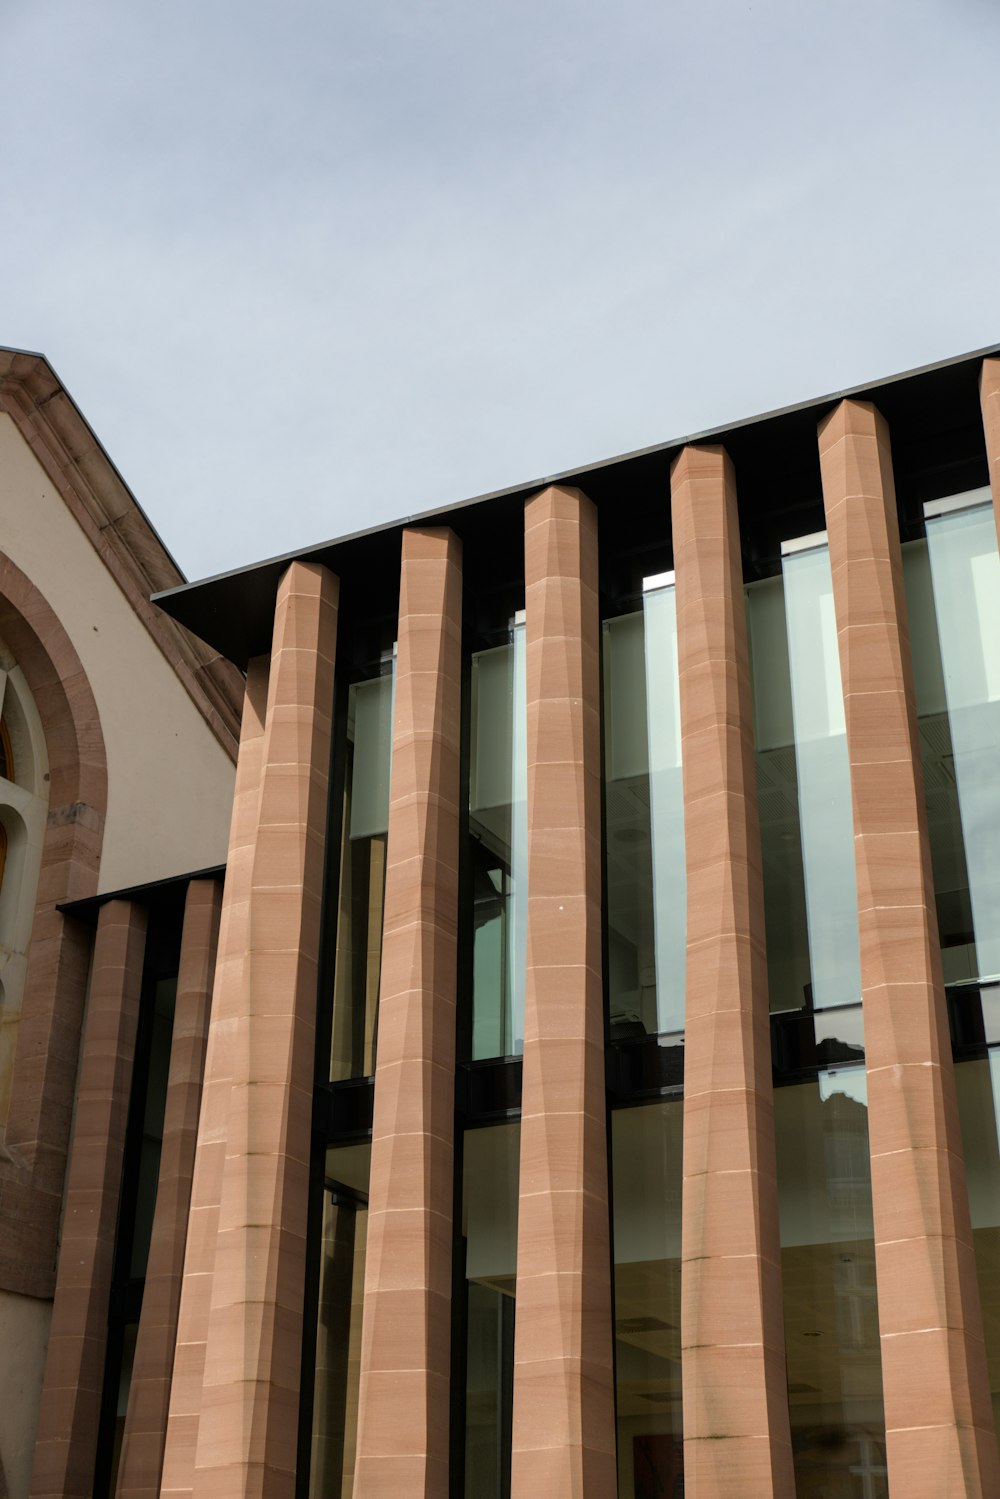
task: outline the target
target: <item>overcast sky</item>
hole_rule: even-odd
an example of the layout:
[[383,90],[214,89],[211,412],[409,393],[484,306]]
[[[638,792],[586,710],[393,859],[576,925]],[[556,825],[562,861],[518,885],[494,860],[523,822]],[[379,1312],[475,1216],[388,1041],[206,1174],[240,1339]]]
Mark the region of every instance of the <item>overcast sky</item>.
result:
[[419,0],[0,0],[0,78],[4,125],[0,167],[0,342],[46,353],[186,573],[194,577],[1000,341],[1000,0]]

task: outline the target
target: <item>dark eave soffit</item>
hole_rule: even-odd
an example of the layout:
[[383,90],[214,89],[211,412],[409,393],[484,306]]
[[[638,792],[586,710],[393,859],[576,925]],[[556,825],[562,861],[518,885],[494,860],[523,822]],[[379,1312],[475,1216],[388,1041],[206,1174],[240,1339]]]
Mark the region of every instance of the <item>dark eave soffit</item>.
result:
[[895,422],[913,414],[917,424],[931,410],[945,422],[966,420],[983,358],[1000,353],[999,344],[969,354],[720,427],[680,437],[658,445],[411,516],[153,595],[155,604],[243,670],[251,657],[269,652],[277,587],[281,575],[293,560],[324,564],[341,578],[342,596],[355,578],[370,583],[397,578],[402,528],[412,524],[447,524],[469,545],[535,492],[554,483],[581,487],[601,510],[607,505],[609,515],[625,486],[667,496],[671,459],[689,443],[720,443],[729,449],[739,475],[745,463],[752,468],[757,455],[774,454],[815,446],[815,427],[827,410],[846,397],[866,397],[876,402],[895,433]]

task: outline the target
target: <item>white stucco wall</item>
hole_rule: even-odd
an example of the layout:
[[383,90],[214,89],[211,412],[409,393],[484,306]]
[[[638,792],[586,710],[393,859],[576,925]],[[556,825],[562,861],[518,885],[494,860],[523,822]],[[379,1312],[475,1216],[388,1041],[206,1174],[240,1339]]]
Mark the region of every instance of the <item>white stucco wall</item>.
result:
[[107,754],[109,795],[99,890],[114,890],[225,862],[235,769],[176,676],[6,413],[0,413],[0,547],[44,595],[69,635],[87,673],[98,706]]

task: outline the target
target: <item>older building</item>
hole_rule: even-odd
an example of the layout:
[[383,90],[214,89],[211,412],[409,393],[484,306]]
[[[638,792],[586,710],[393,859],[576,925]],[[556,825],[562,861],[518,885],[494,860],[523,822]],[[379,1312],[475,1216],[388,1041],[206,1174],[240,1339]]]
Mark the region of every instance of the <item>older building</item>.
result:
[[[59,910],[66,903],[224,863],[242,697],[239,673],[149,604],[150,591],[181,582],[180,573],[48,363],[39,356],[0,349],[0,1106],[0,1494],[27,1495],[46,1348],[48,1420],[62,1423],[68,1383],[85,1410],[87,1390],[96,1395],[86,1419],[96,1429],[123,1128],[136,1035],[135,1013],[118,1007],[111,1032],[97,1036],[95,962],[91,1007],[96,1073],[78,1065],[91,950],[90,932]],[[73,1107],[81,1196],[63,1198]],[[62,1212],[61,1314],[49,1329]],[[74,1232],[86,1221],[94,1242],[74,1260]],[[76,1352],[63,1358],[68,1319],[81,1339]],[[91,1278],[96,1298],[84,1316],[80,1280]]]
[[[43,1032],[13,1065],[58,1066],[50,1089],[63,1155],[44,1152],[50,1198],[63,1178],[87,943],[94,945],[49,1345],[32,1470],[10,1494],[310,1499],[740,1496],[860,1499],[1000,1494],[995,1422],[1000,1409],[1000,565],[1000,361],[995,350],[160,594],[140,625],[182,643],[172,679],[195,684],[223,658],[246,674],[234,797],[221,784],[212,815],[230,826],[223,894],[186,796],[158,804],[143,854],[155,865],[163,821],[187,858],[61,888],[33,919],[73,953],[77,1030]],[[176,751],[161,734],[128,782],[143,789]],[[37,800],[37,777],[18,804],[25,829],[63,826]],[[36,948],[22,933],[10,951],[31,979]],[[52,1292],[50,1278],[12,1288],[41,1303]],[[193,748],[179,788],[203,773]]]

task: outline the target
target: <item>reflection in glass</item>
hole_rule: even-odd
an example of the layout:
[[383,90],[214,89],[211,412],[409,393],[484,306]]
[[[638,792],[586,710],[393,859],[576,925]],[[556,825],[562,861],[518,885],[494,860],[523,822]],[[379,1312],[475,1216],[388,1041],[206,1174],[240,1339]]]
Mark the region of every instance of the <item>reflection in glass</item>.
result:
[[1000,1438],[1000,1050],[989,1052],[988,1057],[958,1064],[955,1072],[975,1254],[994,1419]]
[[520,1126],[516,1123],[466,1130],[464,1138],[462,1220],[466,1294],[465,1453],[465,1493],[468,1499],[506,1499],[510,1491],[510,1471]]
[[[119,1286],[128,1282],[141,1288],[146,1278],[158,1189],[177,986],[176,974],[157,979],[152,992],[152,1013],[143,1018],[142,1031],[149,1024],[148,1045],[140,1038],[129,1108],[128,1137],[123,1175],[122,1209],[116,1231],[114,1280]],[[138,1323],[122,1321],[123,1305],[116,1295],[109,1317],[98,1449],[93,1486],[95,1497],[115,1493],[133,1370]],[[148,1001],[144,993],[143,1010]]]
[[144,1279],[146,1272],[157,1196],[164,1118],[165,1114],[177,984],[176,976],[169,976],[156,982],[148,1072],[143,1084],[143,1111],[140,1161],[136,1180],[129,1275],[134,1280]]
[[472,722],[469,824],[471,837],[474,890],[473,993],[471,1052],[472,1060],[522,1054],[523,1044],[527,925],[527,776],[525,628],[519,623],[511,630],[510,643],[472,655]]
[[1000,565],[994,516],[988,489],[927,506],[926,540],[904,547],[904,569],[909,612],[921,754],[945,983],[1000,977],[1000,615]]
[[860,1002],[861,990],[851,790],[829,552],[822,538],[816,545],[788,551],[782,560],[782,577],[749,585],[747,595],[753,681],[758,800],[765,887],[765,914],[771,1010],[816,1009]]
[[333,1081],[374,1075],[375,1066],[376,1017],[380,974],[390,780],[394,673],[351,685],[348,704],[347,747],[335,965],[330,1076]]
[[132,1376],[133,1372],[138,1330],[138,1322],[129,1322],[123,1326],[120,1356],[120,1369],[115,1407],[113,1444],[111,1456],[109,1483],[105,1493],[112,1496],[116,1492]]
[[862,1005],[855,1004],[818,1011],[791,1010],[771,1015],[772,1058],[775,1072],[781,1075],[783,1084],[813,1078],[817,1072],[845,1063],[865,1063]]
[[789,1408],[798,1499],[886,1499],[887,1485],[868,1138],[866,1080],[862,1066],[823,1071],[812,1082],[776,1089],[774,1095]]
[[675,588],[671,585],[647,589],[642,611],[603,623],[606,850],[610,1021],[613,1036],[673,1033],[683,1030],[686,959],[686,884]]
[[617,1424],[619,1499],[651,1499],[652,1495],[683,1499],[680,1309],[682,1143],[682,1104],[679,1099],[612,1111],[612,1155]]
[[360,1346],[365,1266],[370,1145],[365,1143],[328,1148],[326,1160],[310,1472],[310,1499],[350,1499],[353,1490],[360,1366]]

